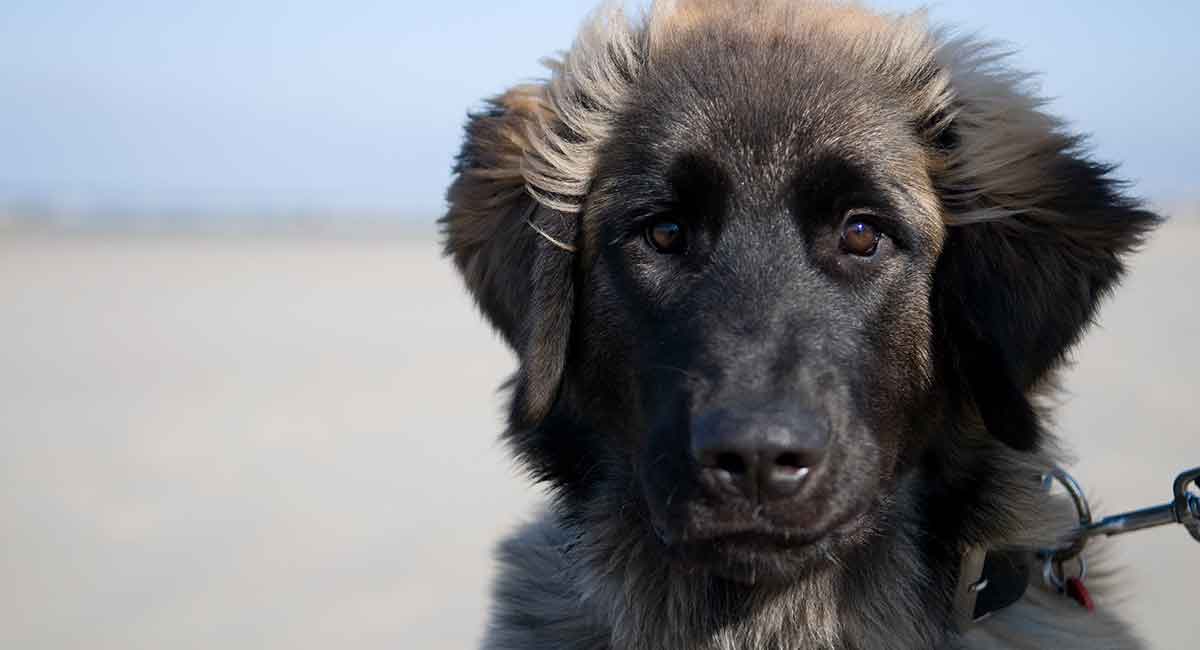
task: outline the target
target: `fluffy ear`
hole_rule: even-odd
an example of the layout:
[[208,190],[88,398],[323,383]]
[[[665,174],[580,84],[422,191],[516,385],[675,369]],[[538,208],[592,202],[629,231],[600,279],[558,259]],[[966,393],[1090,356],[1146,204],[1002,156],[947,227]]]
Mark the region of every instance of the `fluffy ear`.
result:
[[1110,177],[1111,167],[1089,160],[1079,137],[1066,132],[1061,122],[1040,111],[1041,101],[1026,90],[1024,78],[1004,67],[1001,58],[986,47],[958,41],[942,48],[943,67],[949,70],[951,101],[938,143],[943,157],[933,176],[948,214],[948,234],[935,278],[937,310],[955,348],[947,354],[991,433],[1015,449],[1029,450],[1038,444],[1038,420],[1027,396],[1060,362],[1091,321],[1099,300],[1112,289],[1124,270],[1122,259],[1160,219],[1122,194],[1122,183]]
[[611,116],[628,94],[631,82],[645,61],[642,43],[616,2],[587,21],[572,46],[561,58],[544,60],[552,75],[545,83],[521,85],[488,102],[486,109],[468,118],[465,142],[455,169],[456,177],[448,192],[449,211],[443,219],[446,253],[453,257],[482,310],[518,354],[521,366],[515,381],[511,425],[529,429],[548,414],[557,397],[563,371],[574,306],[574,248],[579,232],[579,219],[591,181],[597,150],[607,138]]
[[488,102],[486,109],[469,117],[465,139],[455,167],[456,178],[448,191],[449,210],[442,220],[446,254],[452,257],[481,310],[519,356],[520,368],[514,381],[513,424],[518,427],[531,426],[546,416],[556,399],[565,361],[574,303],[572,250],[577,234],[577,217],[541,206],[528,192],[523,174],[526,152],[530,149],[529,134],[552,119],[542,101],[544,89],[540,84],[517,87]]

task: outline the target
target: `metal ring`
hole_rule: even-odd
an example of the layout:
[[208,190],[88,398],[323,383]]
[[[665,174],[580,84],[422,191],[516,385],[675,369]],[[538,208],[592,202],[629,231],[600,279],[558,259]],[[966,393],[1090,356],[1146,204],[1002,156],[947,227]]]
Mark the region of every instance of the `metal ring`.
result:
[[[1052,556],[1047,556],[1045,562],[1043,569],[1043,578],[1046,583],[1051,585],[1060,592],[1065,591],[1065,580],[1066,576],[1063,570],[1063,562],[1057,560]],[[1077,577],[1081,582],[1085,580],[1087,575],[1087,561],[1081,554],[1077,558],[1080,569]],[[1059,569],[1056,575],[1055,566]]]
[[[1063,469],[1056,467],[1043,477],[1043,483],[1048,490],[1055,480],[1063,486],[1072,500],[1077,512],[1080,532],[1092,523],[1092,516],[1089,505],[1082,489],[1076,480]],[[1070,546],[1053,554],[1052,559],[1060,563],[1079,556],[1088,541],[1081,533]]]

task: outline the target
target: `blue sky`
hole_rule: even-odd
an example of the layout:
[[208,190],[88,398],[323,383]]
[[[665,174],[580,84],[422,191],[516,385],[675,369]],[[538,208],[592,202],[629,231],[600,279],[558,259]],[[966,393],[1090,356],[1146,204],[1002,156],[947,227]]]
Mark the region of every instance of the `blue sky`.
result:
[[[438,216],[466,110],[509,85],[543,75],[537,59],[569,45],[575,28],[595,3],[589,0],[390,2],[174,2],[6,0],[0,4],[0,203],[50,200],[65,207],[182,211],[367,211],[424,220]],[[1099,158],[1123,161],[1122,173],[1137,182],[1136,192],[1160,199],[1200,198],[1200,40],[1193,36],[1200,19],[1200,3],[1159,0],[1139,3],[948,0],[931,5],[933,19],[1011,42],[1019,51],[1018,64],[1042,72],[1043,93],[1055,98],[1051,106],[1092,137]],[[888,10],[913,9],[923,3],[882,0],[868,4]]]

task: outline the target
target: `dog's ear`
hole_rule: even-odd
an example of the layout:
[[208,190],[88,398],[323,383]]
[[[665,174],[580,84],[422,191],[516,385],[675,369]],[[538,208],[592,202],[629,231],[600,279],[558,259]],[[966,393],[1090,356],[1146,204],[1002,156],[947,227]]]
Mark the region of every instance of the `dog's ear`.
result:
[[1079,137],[1068,133],[1061,122],[1040,111],[1041,101],[1025,88],[1023,77],[1008,70],[990,50],[962,42],[949,44],[942,53],[949,76],[951,105],[940,117],[935,144],[939,153],[933,176],[948,217],[947,237],[935,277],[935,311],[955,349],[948,354],[990,432],[1008,445],[1024,451],[1036,447],[1039,421],[1027,396],[1063,358],[1093,318],[1099,300],[1111,290],[1123,272],[1122,256],[1134,249],[1159,218],[1122,193],[1122,183],[1110,177],[1111,167],[1089,160]]
[[448,191],[449,210],[442,220],[446,254],[454,259],[479,307],[517,354],[521,364],[514,382],[513,423],[517,427],[531,426],[546,416],[556,399],[565,361],[574,303],[573,275],[573,248],[577,233],[577,217],[542,206],[528,193],[524,173],[531,130],[545,127],[552,118],[543,102],[543,85],[519,86],[488,102],[484,110],[469,116],[464,143],[455,167],[456,177]]

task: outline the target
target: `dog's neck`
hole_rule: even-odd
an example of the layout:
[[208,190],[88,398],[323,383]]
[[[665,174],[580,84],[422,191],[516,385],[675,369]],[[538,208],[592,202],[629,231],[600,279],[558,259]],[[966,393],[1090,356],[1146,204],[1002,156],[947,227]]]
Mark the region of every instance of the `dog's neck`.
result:
[[[632,508],[618,509],[620,520],[614,521],[609,513],[601,526],[576,512],[571,518],[549,514],[502,545],[500,556],[506,565],[497,587],[497,609],[485,648],[662,650],[667,649],[728,650],[816,648],[1043,647],[1136,647],[1126,627],[1105,611],[1090,614],[1067,599],[1035,585],[1021,601],[961,633],[954,626],[953,595],[958,579],[958,560],[963,550],[977,544],[992,547],[1050,545],[1072,527],[1071,512],[1048,500],[1031,478],[1054,461],[1049,454],[990,454],[1002,463],[987,480],[1012,481],[996,488],[1006,501],[973,505],[965,519],[961,512],[938,513],[938,498],[928,491],[929,477],[915,473],[902,481],[887,507],[899,512],[921,511],[928,520],[895,517],[865,546],[843,554],[830,553],[828,564],[787,585],[737,585],[672,563]],[[1094,580],[1089,585],[1099,599],[1103,585]],[[950,528],[939,517],[958,518]]]
[[[954,576],[932,573],[916,527],[898,521],[876,534],[869,546],[846,553],[827,551],[827,562],[787,584],[740,584],[684,568],[669,560],[653,538],[646,536],[637,522],[628,522],[628,537],[597,539],[587,532],[581,532],[567,560],[578,564],[584,584],[597,585],[588,596],[589,605],[605,616],[614,649],[638,650],[692,648],[699,650],[739,650],[749,648],[931,647],[937,644],[948,616]],[[615,526],[599,528],[611,534]]]

